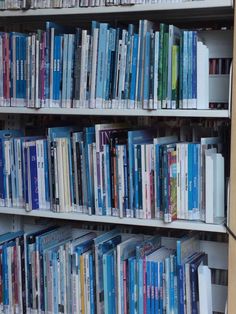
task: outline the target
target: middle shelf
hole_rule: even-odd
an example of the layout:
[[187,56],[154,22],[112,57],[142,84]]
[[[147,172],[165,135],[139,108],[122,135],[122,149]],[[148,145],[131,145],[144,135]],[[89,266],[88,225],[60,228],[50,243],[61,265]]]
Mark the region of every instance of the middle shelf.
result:
[[58,213],[50,211],[42,210],[35,210],[27,212],[25,209],[19,208],[14,208],[0,207],[0,214],[21,215],[21,216],[36,217],[49,218],[69,220],[90,222],[101,223],[116,224],[125,225],[142,226],[160,228],[180,229],[202,231],[211,232],[226,233],[226,230],[223,224],[209,224],[199,221],[186,221],[182,220],[174,221],[170,223],[164,223],[163,221],[155,219],[147,219],[127,218],[123,218],[108,216],[90,215],[79,213],[71,212],[73,213]]
[[120,116],[127,117],[125,116],[146,117],[195,117],[218,118],[230,118],[230,110],[193,110],[175,109],[177,110],[169,109],[150,110],[140,109],[99,109],[77,108],[39,108],[39,109],[20,107],[0,107],[0,113],[5,114],[20,114],[53,115],[70,115],[74,116],[78,115],[105,116]]

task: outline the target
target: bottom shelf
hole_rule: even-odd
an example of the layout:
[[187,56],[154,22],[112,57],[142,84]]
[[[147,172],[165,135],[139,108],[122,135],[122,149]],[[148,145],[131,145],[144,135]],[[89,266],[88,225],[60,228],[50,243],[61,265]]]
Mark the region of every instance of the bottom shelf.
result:
[[221,219],[215,224],[207,224],[203,222],[197,221],[191,221],[179,220],[169,223],[165,223],[161,220],[149,219],[126,218],[122,218],[110,216],[106,216],[90,215],[78,213],[57,213],[50,211],[36,210],[28,212],[21,208],[16,208],[0,207],[0,214],[22,215],[24,216],[49,218],[70,220],[77,221],[81,221],[103,223],[117,224],[126,225],[131,225],[151,227],[162,228],[180,229],[189,230],[204,231],[211,232],[226,233],[226,229],[223,225],[223,219]]

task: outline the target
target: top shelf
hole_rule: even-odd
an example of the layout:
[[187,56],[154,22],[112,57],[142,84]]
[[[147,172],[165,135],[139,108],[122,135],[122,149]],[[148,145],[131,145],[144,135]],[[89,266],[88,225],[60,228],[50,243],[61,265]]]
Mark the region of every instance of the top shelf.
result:
[[146,4],[140,5],[114,6],[92,7],[66,8],[39,9],[19,10],[8,10],[0,11],[0,18],[9,17],[25,17],[46,16],[51,17],[55,16],[76,15],[102,15],[111,14],[115,15],[124,13],[125,14],[152,12],[163,14],[164,13],[168,14],[168,12],[173,11],[179,12],[188,10],[196,15],[199,13],[204,13],[204,15],[214,17],[225,16],[228,14],[229,16],[233,15],[233,5],[232,0],[200,0],[198,1],[194,1],[179,3]]

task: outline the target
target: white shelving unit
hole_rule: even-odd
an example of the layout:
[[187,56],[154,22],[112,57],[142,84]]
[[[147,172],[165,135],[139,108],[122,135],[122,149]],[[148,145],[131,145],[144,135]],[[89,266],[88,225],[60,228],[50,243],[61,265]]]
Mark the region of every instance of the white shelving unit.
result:
[[[157,14],[162,17],[168,16],[174,20],[176,16],[185,16],[188,20],[199,20],[208,18],[208,20],[227,19],[232,20],[234,15],[233,6],[233,0],[200,0],[180,3],[171,3],[126,6],[96,7],[83,8],[49,9],[10,10],[0,11],[0,23],[12,22],[16,23],[21,20],[33,20],[40,17],[50,19],[52,16],[54,20],[58,17],[60,19],[79,16],[85,18],[91,16],[106,17],[113,18],[126,16],[127,17],[144,14],[156,16]],[[178,220],[168,224],[158,220],[149,220],[129,218],[120,218],[108,216],[104,216],[88,215],[76,213],[57,213],[50,211],[32,211],[28,212],[21,208],[12,208],[0,207],[0,226],[2,233],[18,227],[15,224],[15,217],[24,220],[25,217],[35,217],[73,221],[80,221],[121,225],[141,226],[146,227],[191,230],[220,233],[225,234],[226,230],[223,224],[207,224],[202,222]],[[231,115],[230,110],[149,110],[108,109],[104,110],[100,109],[89,109],[45,108],[37,109],[9,107],[0,107],[0,114],[23,115],[57,115],[78,116],[82,115],[97,116],[118,116],[123,117],[127,116],[142,117],[174,117],[219,118],[230,119]],[[236,274],[235,260],[236,256],[236,247],[235,243],[231,242],[229,255],[231,263],[229,270],[233,279],[229,277],[231,290],[227,292],[232,295],[235,294]],[[219,252],[217,244],[213,247],[209,243],[208,248],[213,250],[211,260],[219,261]],[[216,288],[216,292],[214,292],[215,306],[216,311],[222,310],[222,307],[218,307],[217,302],[222,294],[221,289]],[[230,298],[230,309],[235,309],[228,312],[230,314],[235,314],[236,300]],[[231,207],[236,203],[236,192],[232,198]],[[232,123],[236,116],[236,112],[233,111]],[[236,140],[236,130],[231,132]],[[236,99],[236,88],[232,88]],[[234,175],[236,178],[236,166],[234,166]],[[227,255],[227,249],[225,246],[224,255]],[[224,266],[220,269],[226,269],[227,260]],[[236,228],[236,218],[234,227]],[[224,256],[226,261],[228,256]],[[236,181],[234,178],[235,185],[236,187]],[[227,288],[225,288],[225,295]]]

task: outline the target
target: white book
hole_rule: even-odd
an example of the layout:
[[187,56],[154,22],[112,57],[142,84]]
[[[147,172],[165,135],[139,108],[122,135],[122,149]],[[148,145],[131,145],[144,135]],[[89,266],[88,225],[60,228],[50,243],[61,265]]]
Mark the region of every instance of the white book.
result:
[[213,163],[214,158],[213,155],[217,153],[215,149],[209,149],[205,151],[205,187],[202,188],[205,188],[206,201],[205,216],[205,222],[208,223],[213,223],[214,219],[214,161]]
[[208,266],[202,265],[201,264],[198,268],[198,286],[202,288],[199,289],[199,314],[211,314],[212,312],[212,294],[211,275],[211,271]]
[[200,41],[198,41],[197,44],[197,109],[209,109],[209,51],[207,47]]
[[143,218],[146,219],[147,209],[147,184],[146,165],[146,160],[147,156],[146,155],[147,153],[146,148],[146,144],[142,144],[141,147],[141,171],[142,189],[142,209],[139,210],[139,218]]
[[42,160],[41,155],[41,145],[40,141],[37,140],[36,143],[36,151],[37,165],[37,169],[38,187],[38,195],[39,209],[43,209],[44,207],[43,197],[42,193],[43,175],[41,169]]
[[214,199],[215,203],[214,208],[214,218],[220,218],[225,217],[225,210],[224,212],[225,204],[225,183],[224,162],[224,157],[220,154],[215,154],[213,164],[214,162],[214,172],[215,176],[214,181]]

